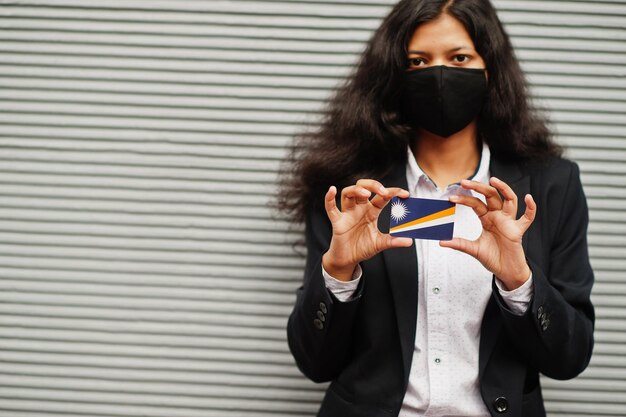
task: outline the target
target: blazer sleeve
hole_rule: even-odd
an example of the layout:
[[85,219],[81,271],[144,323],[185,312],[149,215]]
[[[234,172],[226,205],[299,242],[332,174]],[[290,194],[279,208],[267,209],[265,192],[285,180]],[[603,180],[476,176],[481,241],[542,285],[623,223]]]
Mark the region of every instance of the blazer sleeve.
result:
[[498,294],[494,281],[493,285],[494,293],[505,323],[505,327],[511,339],[525,357],[528,363],[546,376],[556,379],[569,379],[575,377],[586,368],[590,360],[594,342],[593,335],[595,315],[590,298],[594,277],[589,260],[587,243],[588,209],[579,174],[579,169],[575,163],[571,163],[568,183],[562,198],[551,199],[555,203],[537,208],[560,214],[557,224],[549,227],[556,227],[555,239],[551,243],[547,269],[543,268],[531,259],[527,259],[533,275],[534,295],[532,302],[524,315],[518,316],[511,312]]
[[341,302],[326,288],[322,270],[322,255],[328,250],[332,234],[331,224],[324,211],[311,210],[307,213],[305,229],[305,238],[307,254],[303,283],[296,293],[296,303],[288,319],[287,332],[289,347],[301,372],[314,382],[323,382],[335,379],[344,367],[349,357],[352,337],[350,337],[363,289],[364,278],[362,278],[353,296],[349,301]]

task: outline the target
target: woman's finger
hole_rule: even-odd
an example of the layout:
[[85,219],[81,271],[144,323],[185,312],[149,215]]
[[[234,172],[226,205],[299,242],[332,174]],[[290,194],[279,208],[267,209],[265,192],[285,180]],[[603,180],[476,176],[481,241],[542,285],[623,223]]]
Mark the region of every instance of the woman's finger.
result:
[[335,199],[337,192],[336,186],[331,186],[327,192],[325,196],[325,209],[328,217],[332,224],[340,219],[342,214],[337,207]]
[[356,182],[356,186],[360,186],[368,190],[373,194],[380,195],[384,197],[388,196],[388,190],[378,181],[371,179],[361,179]]
[[382,250],[391,248],[410,247],[413,243],[413,239],[404,237],[393,237],[388,234],[381,234],[382,244]]
[[341,195],[341,207],[343,212],[352,209],[357,203],[357,199],[367,199],[371,194],[371,192],[357,185],[353,185],[343,188]]
[[503,206],[502,199],[498,193],[497,189],[490,185],[475,181],[465,180],[465,179],[461,181],[461,185],[466,189],[473,190],[479,193],[484,195],[486,198],[486,204],[489,210],[501,210]]
[[517,196],[510,186],[503,181],[493,176],[490,180],[490,184],[494,186],[502,195],[504,197],[504,201],[502,209],[504,213],[510,216],[516,216],[517,211],[518,201]]
[[476,197],[468,196],[454,195],[449,197],[449,201],[467,206],[473,209],[473,210],[479,218],[488,213],[489,209],[485,203]]
[[391,199],[395,196],[402,198],[407,198],[411,195],[408,191],[401,188],[391,187],[386,189],[388,192],[386,196],[382,196],[378,194],[371,199],[370,201],[379,211],[383,209]]
[[529,193],[525,197],[526,209],[524,214],[518,221],[521,227],[524,232],[528,229],[534,220],[536,216],[537,206],[533,198]]
[[442,241],[439,242],[440,246],[449,248],[457,250],[465,253],[477,259],[478,253],[478,245],[477,241],[472,241],[461,238],[453,238],[452,240]]

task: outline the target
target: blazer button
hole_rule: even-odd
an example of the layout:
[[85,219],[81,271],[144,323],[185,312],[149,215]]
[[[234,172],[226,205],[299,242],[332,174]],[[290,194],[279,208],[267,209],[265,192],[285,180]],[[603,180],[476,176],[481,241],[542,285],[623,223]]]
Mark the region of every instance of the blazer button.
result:
[[324,324],[319,319],[315,319],[314,322],[315,327],[319,330],[322,330],[324,328]]
[[503,413],[507,411],[508,407],[508,400],[504,397],[498,397],[494,402],[494,406],[495,408],[498,413]]
[[322,313],[327,314],[328,311],[327,308],[326,304],[322,302],[320,302],[319,307]]
[[548,329],[550,322],[549,318],[548,320],[547,318],[542,324],[542,330],[545,331]]
[[540,306],[537,311],[537,317],[540,321],[542,319],[544,311],[543,313],[543,306]]
[[321,322],[325,322],[325,316],[323,312],[318,310],[317,312],[317,316],[318,318]]

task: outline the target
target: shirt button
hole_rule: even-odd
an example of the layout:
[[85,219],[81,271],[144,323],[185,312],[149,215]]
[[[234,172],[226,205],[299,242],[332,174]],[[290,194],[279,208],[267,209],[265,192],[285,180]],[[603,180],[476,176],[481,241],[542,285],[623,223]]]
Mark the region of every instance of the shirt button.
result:
[[434,287],[433,289],[433,293],[435,294],[439,294],[440,292],[440,288],[438,287]]
[[434,361],[436,364],[440,364],[441,363],[441,359],[439,358],[435,358]]

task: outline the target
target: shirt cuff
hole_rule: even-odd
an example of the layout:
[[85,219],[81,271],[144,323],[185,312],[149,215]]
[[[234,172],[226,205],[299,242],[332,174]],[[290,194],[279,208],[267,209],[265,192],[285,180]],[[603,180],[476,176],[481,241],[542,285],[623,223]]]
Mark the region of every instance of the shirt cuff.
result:
[[513,313],[519,316],[523,315],[526,311],[534,294],[534,287],[532,281],[532,271],[528,280],[519,287],[510,291],[506,290],[504,285],[496,276],[495,282],[501,296],[504,301]]
[[342,281],[335,278],[326,272],[322,264],[322,272],[325,282],[326,287],[332,292],[339,301],[344,302],[349,301],[355,292],[362,276],[362,267],[358,263],[352,275],[352,281]]

